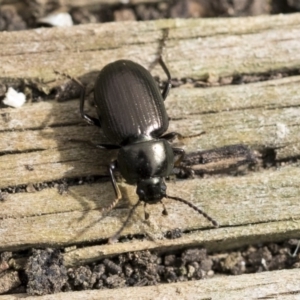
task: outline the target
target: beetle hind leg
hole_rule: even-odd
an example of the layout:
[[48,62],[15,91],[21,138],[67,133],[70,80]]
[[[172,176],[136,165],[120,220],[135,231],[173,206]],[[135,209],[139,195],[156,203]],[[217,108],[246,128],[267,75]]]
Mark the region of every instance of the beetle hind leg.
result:
[[161,136],[160,138],[163,139],[165,139],[171,142],[176,138],[178,138],[180,140],[184,139],[197,137],[202,135],[206,133],[207,132],[204,131],[200,132],[200,133],[187,136],[183,136],[183,135],[177,132],[170,132]]
[[90,116],[84,112],[84,106],[85,98],[86,88],[80,80],[65,73],[61,72],[55,71],[55,73],[62,75],[68,78],[78,85],[80,88],[81,89],[80,94],[80,113],[83,119],[88,123],[96,126],[101,127],[101,124],[99,119],[95,118]]
[[90,124],[93,125],[100,127],[101,127],[101,124],[99,119],[95,118],[90,116],[84,112],[84,106],[85,98],[86,88],[80,80],[76,78],[69,75],[69,74],[57,71],[53,71],[57,74],[62,75],[68,78],[74,82],[79,86],[81,90],[80,95],[80,112],[83,119]]
[[90,116],[84,112],[84,106],[85,98],[86,88],[79,80],[75,79],[72,79],[81,87],[80,104],[80,113],[83,119],[88,123],[92,125],[94,125],[98,127],[101,127],[101,124],[99,119],[95,118]]

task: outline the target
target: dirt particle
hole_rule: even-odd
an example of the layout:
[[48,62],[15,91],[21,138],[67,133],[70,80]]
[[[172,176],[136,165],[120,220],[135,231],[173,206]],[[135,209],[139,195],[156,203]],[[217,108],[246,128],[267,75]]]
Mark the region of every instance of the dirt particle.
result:
[[175,229],[167,231],[166,236],[166,238],[171,239],[176,239],[181,237],[182,236],[182,232],[179,228],[175,228]]

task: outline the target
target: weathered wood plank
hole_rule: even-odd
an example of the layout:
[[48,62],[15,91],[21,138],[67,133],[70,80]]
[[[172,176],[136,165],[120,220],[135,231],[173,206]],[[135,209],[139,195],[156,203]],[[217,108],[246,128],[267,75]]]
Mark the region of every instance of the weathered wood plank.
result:
[[54,71],[65,71],[71,75],[80,76],[102,68],[106,63],[122,58],[133,58],[147,67],[154,61],[163,35],[163,29],[169,29],[170,33],[166,44],[164,56],[170,69],[172,76],[177,78],[190,77],[197,79],[232,75],[240,73],[251,73],[268,72],[272,70],[285,70],[298,68],[300,64],[300,48],[299,39],[300,33],[299,14],[284,16],[266,16],[243,19],[181,20],[162,20],[151,22],[131,22],[125,23],[121,26],[117,23],[110,23],[98,25],[87,25],[61,29],[40,29],[25,33],[0,33],[0,40],[3,47],[0,47],[0,71],[2,79],[0,83],[9,81],[13,83],[18,78],[25,78],[50,84],[40,88],[49,92],[53,82],[58,78]]
[[[171,121],[169,131],[176,131],[186,135],[194,134],[205,131],[206,135],[188,140],[187,147],[188,151],[195,150],[206,149],[223,146],[227,144],[232,144],[243,143],[254,146],[258,148],[269,147],[276,148],[290,145],[292,140],[293,148],[299,143],[300,109],[297,107],[289,107],[287,108],[265,110],[257,109],[223,112],[217,114],[191,115],[186,118]],[[95,142],[99,142],[104,140],[103,135],[99,129],[86,126],[70,126],[68,127],[55,127],[37,131],[32,131],[6,132],[0,133],[1,139],[1,149],[7,151],[21,151],[57,148],[57,153],[62,148],[71,148],[78,147],[78,143],[68,140],[73,139],[89,140]],[[295,147],[295,153],[300,153]],[[90,150],[95,150],[91,146]]]
[[161,252],[170,252],[191,247],[204,247],[209,251],[225,251],[235,249],[246,245],[280,241],[292,238],[299,238],[299,220],[293,221],[284,221],[268,222],[267,228],[265,223],[255,224],[250,224],[245,226],[231,227],[227,227],[211,230],[203,230],[185,234],[182,237],[175,240],[161,239],[153,241],[146,240],[142,241],[135,241],[127,243],[121,243],[110,245],[93,246],[76,249],[64,254],[65,266],[73,266],[91,263],[102,259],[115,256],[123,253],[146,250]]
[[[279,79],[242,85],[232,85],[202,89],[203,88],[186,88],[182,87],[171,90],[170,95],[165,103],[169,116],[176,119],[185,117],[192,114],[204,114],[213,112],[216,113],[226,111],[244,110],[256,108],[267,109],[274,109],[299,106],[299,90],[300,76],[293,76]],[[7,108],[1,109],[0,127],[0,131],[15,130],[38,129],[46,127],[61,126],[83,124],[79,114],[79,104],[77,99],[72,101],[58,103],[54,101],[49,101],[31,104],[27,104],[23,107],[19,109]],[[87,112],[91,113],[95,113],[95,109],[87,105]]]
[[[171,117],[184,119],[171,121],[170,130],[178,131],[185,135],[204,131],[208,133],[199,139],[190,139],[186,147],[187,151],[205,149],[237,143],[244,143],[257,148],[281,147],[281,158],[299,155],[299,94],[298,90],[299,76],[272,81],[239,86],[205,89],[175,89],[167,104],[167,108]],[[91,175],[107,175],[106,167],[109,156],[106,152],[69,142],[68,138],[83,138],[88,136],[95,140],[104,138],[95,127],[81,126],[82,122],[78,116],[78,102],[73,101],[69,103],[58,103],[50,102],[29,104],[19,110],[7,109],[2,110],[1,126],[1,148],[4,155],[0,156],[1,181],[0,186],[4,187],[60,179],[64,177],[77,177]],[[67,244],[82,241],[76,229],[89,227],[91,225],[78,222],[79,215],[87,214],[88,218],[83,218],[92,224],[97,222],[100,214],[91,206],[82,205],[87,209],[80,211],[74,201],[71,205],[66,203],[57,210],[42,211],[48,205],[32,206],[31,214],[23,207],[20,213],[29,213],[27,217],[17,222],[24,222],[24,231],[36,224],[49,229],[49,222],[55,222],[51,232],[44,240],[39,237],[31,244],[42,243]],[[183,198],[189,198],[189,193],[197,204],[204,204],[200,200],[205,197],[205,206],[210,207],[214,203],[211,215],[215,213],[223,226],[238,225],[260,222],[285,220],[292,216],[297,217],[297,209],[287,211],[282,208],[282,201],[276,202],[282,214],[277,220],[273,212],[271,217],[264,211],[263,217],[244,207],[237,210],[242,219],[233,221],[234,211],[240,198],[235,196],[234,207],[227,203],[215,204],[217,198],[230,199],[229,195],[235,190],[234,181],[241,183],[243,179],[229,179],[225,184],[228,188],[229,194],[222,195],[223,187],[218,189],[204,189],[208,182],[199,180],[191,181],[183,188],[182,183],[177,184],[184,193]],[[40,32],[31,32],[20,40],[21,45],[15,53],[1,53],[4,59],[30,54],[49,59],[48,55],[67,52],[65,44],[51,48],[51,35],[55,33],[60,41],[64,38],[70,43],[74,43],[74,35],[68,38],[65,31],[52,29],[41,36]],[[207,38],[213,46],[212,33],[201,33],[202,39],[196,31],[190,31],[190,26],[203,27],[202,21],[171,21],[170,40],[166,43],[170,45],[179,40],[180,44],[174,44],[171,48],[182,50],[185,45],[189,44],[188,48],[199,47],[199,42],[205,42],[202,38]],[[78,56],[93,49],[83,38],[88,30],[94,30],[94,39],[100,42],[102,35],[108,37],[107,30],[114,24],[95,27],[82,27],[74,29],[72,34],[83,39],[76,44],[81,53],[73,53]],[[127,209],[114,212],[108,218],[108,223],[114,224],[109,230],[106,225],[94,231],[93,236],[86,235],[85,241],[110,237],[122,223],[119,215],[126,215]],[[150,47],[161,33],[156,29],[165,27],[160,21],[156,23],[150,22],[138,26],[145,31],[149,31],[149,37],[143,34],[138,42]],[[244,38],[242,34],[252,35],[254,29],[266,35],[266,39],[270,41],[277,38],[260,19],[251,19],[254,23],[251,31],[249,26],[234,31],[240,38]],[[297,28],[294,16],[289,19],[278,17],[273,19],[276,29],[280,28],[291,40],[288,29]],[[182,214],[174,215],[180,219],[185,229],[201,228],[199,224],[207,224],[203,220],[199,222],[199,215],[187,220]],[[132,40],[116,41],[110,36],[112,42],[117,47],[136,43],[137,33],[136,29],[130,32]],[[225,47],[233,46],[229,43],[232,32],[229,27],[221,29],[224,34],[221,44]],[[249,186],[235,193],[239,195],[256,195],[261,184],[257,181],[253,192]],[[103,195],[108,202],[113,195],[97,191],[87,192],[86,187],[82,187],[87,195]],[[42,42],[45,48],[36,47],[33,53],[25,47],[26,43]],[[252,41],[237,43],[236,36],[232,39],[246,53]],[[14,229],[14,218],[2,219],[4,227]],[[64,226],[68,228],[66,236],[57,237],[54,231]],[[131,199],[136,199],[133,188],[123,188],[124,195],[129,194]],[[166,231],[172,225],[172,218],[168,220],[161,228]],[[4,216],[14,216],[8,205]],[[4,33],[3,38],[11,38],[11,44],[18,35],[8,37]],[[153,215],[160,216],[159,208],[154,208]],[[31,198],[37,201],[42,194],[37,193]],[[21,245],[24,241],[23,236],[15,245]],[[208,20],[208,25],[215,26],[215,21]],[[112,188],[108,184],[103,186],[105,191]],[[194,191],[202,190],[203,194],[194,195]],[[230,211],[230,215],[221,215],[225,210]],[[48,64],[46,69],[52,72],[52,65]],[[262,173],[257,177],[265,179],[266,174]],[[243,215],[243,211],[251,211],[250,215]],[[140,231],[139,225],[131,233]],[[240,24],[237,19],[229,24]],[[177,191],[170,183],[170,190]],[[185,32],[190,32],[184,40]],[[105,51],[115,51],[110,49],[111,45]],[[295,167],[289,172],[293,174]],[[197,77],[192,71],[191,76]],[[260,206],[256,203],[255,210]],[[42,78],[47,81],[43,73]],[[291,46],[287,44],[282,48]],[[17,152],[32,151],[28,153]],[[75,228],[70,227],[71,222]]]
[[[85,141],[89,136],[96,143],[101,141],[98,139],[99,129],[88,127],[70,127],[60,128],[56,127],[39,131],[9,132],[0,133],[2,150],[9,151],[17,151],[45,149],[47,150],[27,153],[7,154],[0,157],[0,167],[2,171],[0,177],[0,187],[44,181],[56,180],[62,177],[71,177],[93,175],[107,175],[107,162],[110,155],[107,151],[103,151],[67,140],[71,138],[78,138]],[[206,135],[198,138],[189,139],[186,151],[202,150],[232,144],[242,143],[257,148],[279,148],[277,158],[282,159],[300,154],[300,108],[296,107],[266,110],[257,109],[222,112],[215,114],[206,114],[199,116],[189,116],[188,121],[184,119],[170,122],[169,130],[181,132],[184,136],[206,131]]]
[[[107,162],[104,166],[101,162],[102,161],[108,162],[108,156],[107,152],[103,151],[100,154],[99,150],[91,148],[90,149],[75,147],[71,145],[69,148],[59,150],[55,149],[18,154],[7,154],[1,157],[0,168],[2,168],[2,173],[0,187],[14,186],[24,184],[55,180],[67,177],[76,177],[92,175],[103,175],[107,174]],[[97,157],[101,157],[100,162],[97,162]]]
[[[300,172],[298,168],[286,167],[279,170],[271,170],[240,177],[211,178],[182,181],[167,184],[169,193],[189,200],[203,209],[219,221],[221,229],[205,230],[210,224],[196,213],[187,213],[188,208],[184,205],[168,200],[164,200],[169,212],[167,218],[161,215],[162,207],[155,205],[149,207],[150,219],[148,223],[144,221],[142,205],[124,231],[124,235],[143,233],[148,234],[156,239],[161,237],[167,231],[174,228],[174,224],[184,230],[204,229],[196,235],[198,244],[210,244],[214,238],[225,241],[222,247],[226,247],[226,242],[232,243],[232,239],[226,235],[231,232],[235,234],[234,246],[240,246],[239,242],[245,243],[243,236],[247,236],[247,243],[251,240],[257,241],[258,235],[269,236],[278,239],[284,239],[290,236],[299,235],[299,226],[300,212],[298,208],[298,198],[300,186]],[[0,239],[0,249],[4,250],[36,246],[59,246],[88,241],[105,239],[113,235],[122,225],[130,209],[123,205],[106,216],[102,216],[98,209],[107,204],[108,199],[113,197],[112,190],[110,183],[100,185],[72,187],[67,195],[59,195],[57,191],[52,189],[48,196],[45,191],[21,195],[9,195],[8,200],[2,204],[3,208],[1,215],[0,227],[2,232]],[[125,203],[138,201],[133,186],[121,185]],[[18,208],[19,203],[22,198],[22,205]]]
[[[186,135],[204,130],[208,133],[199,139],[191,139],[187,146],[187,150],[198,150],[242,142],[257,147],[281,147],[281,157],[291,156],[291,152],[283,152],[287,149],[293,149],[292,155],[299,155],[299,113],[298,109],[299,101],[298,87],[299,77],[295,77],[241,86],[228,86],[220,88],[202,89],[176,89],[166,103],[170,116],[177,118],[188,118],[188,123],[185,119],[171,121],[170,130],[179,131]],[[41,151],[4,155],[0,157],[1,177],[1,187],[59,179],[63,177],[75,177],[91,175],[105,175],[108,156],[106,152],[68,142],[68,138],[84,138],[88,136],[97,141],[99,134],[100,140],[104,137],[97,128],[83,126],[78,116],[78,101],[66,103],[45,102],[25,106],[20,110],[4,109],[2,115],[1,150],[14,152],[45,149]],[[32,244],[40,243],[67,244],[81,241],[81,235],[76,231],[91,225],[77,223],[79,215],[88,214],[86,220],[96,223],[100,217],[99,213],[93,210],[105,204],[88,205],[75,197],[72,203],[66,202],[61,206],[54,199],[52,204],[38,201],[45,198],[46,191],[29,196],[34,202],[19,210],[17,206],[3,205],[3,216],[10,216],[14,218],[14,213],[19,212],[18,218],[26,212],[29,219],[24,219],[22,228],[30,228],[35,224],[49,228],[48,222],[54,222],[52,238],[47,235],[44,240],[39,236]],[[235,198],[234,206],[222,203],[221,207],[216,204],[216,194],[228,200],[228,195],[222,195],[220,187],[216,193],[211,188],[205,189],[207,182],[199,181],[199,185],[193,185],[196,181],[190,181],[193,183],[182,188],[179,182],[180,189],[192,193],[200,189],[206,192],[194,198],[196,204],[204,195],[208,208],[214,203],[213,215],[216,214],[224,226],[230,226],[239,197]],[[239,211],[253,212],[246,217],[233,225],[261,222],[284,220],[292,216],[297,218],[297,209],[285,212],[281,207],[283,199],[279,198],[275,205],[279,205],[282,215],[278,219],[267,219],[268,214],[262,209],[264,218],[256,220],[256,216],[261,217],[247,208],[241,207]],[[86,241],[109,237],[117,230],[122,221],[119,214],[126,216],[127,209],[123,214],[118,212],[108,218],[107,224],[114,224],[111,229],[99,230],[97,227],[92,236],[86,235]],[[96,198],[101,194],[106,204],[113,198],[110,185],[106,183],[101,191],[93,188],[89,190],[82,186],[80,200],[85,193],[92,199],[94,194]],[[185,229],[198,228],[199,216],[191,221],[194,227],[183,221],[182,225]],[[64,226],[68,228],[66,235],[60,239],[53,233]],[[14,229],[13,223],[20,220],[5,219],[7,228]],[[125,195],[129,193],[136,200],[133,189],[127,187],[122,190]],[[231,219],[225,218],[219,213],[224,212],[224,205],[230,213]],[[163,230],[171,229],[172,221],[164,222]],[[253,190],[239,190],[239,194],[253,194]],[[71,235],[69,229],[71,223],[76,224]],[[227,183],[229,191],[233,181],[229,178]],[[124,233],[135,233],[141,230],[138,226],[135,231],[130,231]],[[56,190],[48,193],[55,199]],[[78,212],[78,206],[82,205],[85,209]],[[160,215],[159,208],[152,215]],[[181,214],[175,217],[184,220]],[[171,184],[171,191],[177,191]],[[258,211],[259,205],[252,206]],[[16,243],[21,246],[23,240]],[[65,226],[60,223],[63,218]],[[31,206],[30,213],[26,210]],[[73,239],[78,234],[78,240]],[[262,111],[263,107],[270,108]],[[62,200],[60,195],[57,201]]]
[[22,107],[18,109],[12,108],[1,108],[0,127],[0,131],[24,130],[33,129],[39,129],[47,127],[56,126],[76,125],[82,122],[79,116],[79,106],[78,101],[74,101],[59,103],[55,101],[43,101],[45,102],[33,103],[27,103]]
[[[118,58],[133,58],[147,67],[156,59],[164,28],[170,28],[164,55],[173,77],[209,78],[212,82],[222,77],[245,73],[263,73],[273,70],[294,70],[300,67],[300,29],[299,14],[294,15],[238,19],[198,20],[165,20],[154,22],[80,26],[69,29],[44,29],[23,33],[0,33],[0,66],[1,76],[0,83],[15,84],[25,79],[37,82],[37,87],[47,93],[62,80],[53,70],[65,71],[69,74],[79,76],[85,82],[95,77],[96,72],[105,64]],[[168,183],[168,193],[190,200],[218,220],[221,225],[219,229],[210,229],[210,224],[186,206],[165,200],[170,215],[162,218],[160,205],[149,206],[150,220],[145,223],[143,210],[140,206],[122,234],[143,233],[152,237],[154,241],[135,241],[131,243],[98,246],[75,250],[65,255],[67,265],[90,262],[94,260],[124,252],[147,249],[166,251],[191,246],[205,246],[211,251],[229,249],[256,242],[277,241],[289,238],[299,238],[300,228],[299,192],[300,184],[299,168],[297,164],[274,170],[262,170],[240,177],[206,178]],[[236,143],[245,143],[255,148],[277,148],[277,159],[288,159],[299,156],[299,76],[241,86],[230,86],[206,89],[175,88],[166,104],[172,120],[170,130],[178,131],[186,135],[206,131],[206,135],[186,141],[186,151],[205,149]],[[51,102],[28,104],[18,110],[8,109],[1,110],[0,119],[0,187],[48,181],[70,177],[107,174],[106,166],[109,157],[106,152],[69,142],[67,138],[90,138],[96,143],[105,139],[98,129],[82,125],[78,112],[78,100],[66,103]],[[110,237],[120,228],[129,211],[128,201],[132,204],[137,200],[134,188],[120,183],[124,199],[118,207],[107,216],[100,215],[99,209],[108,204],[114,196],[111,184],[107,183],[70,187],[67,194],[60,195],[56,189],[48,189],[40,192],[9,195],[0,205],[0,250],[16,250],[31,247],[62,246],[100,240]],[[256,286],[236,278],[229,283],[219,284],[220,290],[231,296],[230,284],[240,284],[229,299],[240,299],[243,291],[252,297]],[[293,271],[288,271],[282,286],[273,278],[273,284],[269,282],[270,273],[260,278],[260,283],[265,281],[273,290],[262,295],[270,296],[276,290],[288,297],[289,288],[287,284]],[[189,233],[176,240],[160,240],[165,232],[176,226]],[[207,294],[205,289],[193,290],[199,296],[202,291],[204,298],[218,295],[216,290],[217,280],[211,287],[206,280],[203,284],[211,290]],[[152,73],[162,75],[158,67]],[[161,293],[163,287],[153,287]],[[261,284],[256,289],[261,294]]]
[[196,299],[202,300],[209,299],[218,300],[229,299],[233,300],[248,299],[272,299],[295,300],[299,298],[299,287],[300,273],[298,269],[292,270],[284,270],[251,274],[246,274],[234,277],[232,276],[213,278],[208,280],[204,280],[165,284],[155,286],[141,287],[133,287],[120,289],[118,293],[114,290],[100,290],[73,292],[42,296],[27,296],[23,294],[9,295],[0,296],[0,300],[16,300],[21,299],[34,300],[38,299],[43,300],[65,300],[70,299],[74,300],[97,299],[122,299],[126,298],[143,300],[150,299],[187,299],[185,300]]

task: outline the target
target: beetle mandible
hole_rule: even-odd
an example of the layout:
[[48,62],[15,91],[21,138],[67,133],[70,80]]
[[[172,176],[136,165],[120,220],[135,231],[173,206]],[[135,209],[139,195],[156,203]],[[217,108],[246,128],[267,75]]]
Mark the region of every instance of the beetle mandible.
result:
[[[122,197],[113,172],[118,169],[127,183],[137,185],[136,191],[140,201],[144,201],[145,205],[161,202],[162,198],[168,198],[185,203],[212,222],[215,227],[219,224],[204,212],[187,200],[167,195],[164,179],[172,173],[175,155],[179,155],[178,161],[181,161],[185,153],[183,149],[171,147],[169,141],[177,136],[182,137],[179,133],[173,132],[165,134],[169,125],[169,120],[164,103],[171,87],[171,76],[163,60],[159,56],[159,62],[168,79],[162,92],[148,70],[139,64],[129,60],[118,60],[105,66],[98,75],[94,86],[94,97],[98,118],[94,118],[84,112],[85,90],[83,85],[80,100],[80,111],[82,118],[90,124],[95,125],[102,128],[104,134],[111,144],[101,144],[96,146],[106,149],[119,149],[117,159],[110,164],[109,171],[116,198],[106,210],[110,211]],[[138,202],[131,211],[125,223],[126,224],[139,202]]]

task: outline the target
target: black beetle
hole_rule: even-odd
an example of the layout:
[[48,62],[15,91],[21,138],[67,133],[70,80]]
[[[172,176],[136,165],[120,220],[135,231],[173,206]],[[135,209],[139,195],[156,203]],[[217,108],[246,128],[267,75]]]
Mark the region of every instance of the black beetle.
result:
[[[184,150],[179,148],[172,148],[169,141],[177,136],[183,137],[175,132],[164,134],[167,130],[169,125],[169,119],[165,109],[164,102],[171,87],[171,76],[164,62],[160,56],[159,62],[168,79],[162,93],[148,70],[142,66],[130,60],[119,60],[105,66],[99,73],[94,86],[94,97],[98,118],[91,117],[84,112],[85,90],[83,86],[80,101],[80,111],[82,118],[89,123],[102,128],[105,136],[112,144],[101,144],[96,146],[107,149],[119,149],[117,160],[110,164],[109,169],[112,184],[117,197],[107,209],[111,210],[122,197],[114,176],[114,170],[118,168],[121,174],[129,184],[137,184],[137,193],[140,200],[147,204],[161,202],[162,198],[170,198],[185,203],[212,222],[214,226],[218,226],[217,222],[191,203],[181,198],[166,195],[166,185],[163,179],[171,174],[174,166],[174,156],[179,154],[179,158],[175,164],[181,161],[184,155]],[[127,219],[126,224],[139,202],[132,209]],[[125,224],[119,232],[123,229]]]

